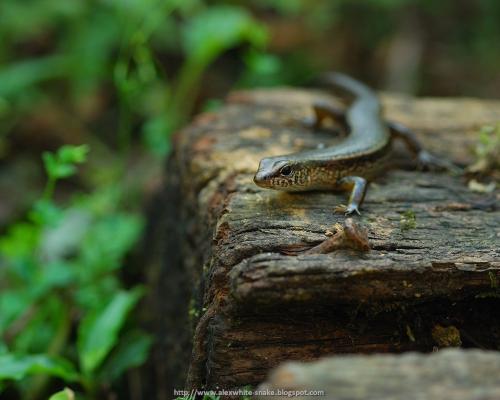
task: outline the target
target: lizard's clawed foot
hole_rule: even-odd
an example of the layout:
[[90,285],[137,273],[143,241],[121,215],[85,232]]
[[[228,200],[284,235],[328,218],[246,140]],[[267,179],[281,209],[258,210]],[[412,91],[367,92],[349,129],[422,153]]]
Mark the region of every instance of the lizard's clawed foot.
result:
[[351,215],[355,213],[359,215],[361,215],[360,210],[359,212],[358,206],[351,204],[347,206],[343,204],[340,204],[334,208],[334,212],[337,213],[342,213],[346,215]]
[[446,170],[458,175],[463,173],[462,169],[451,162],[447,160],[443,159],[437,157],[425,150],[421,150],[417,156],[417,160],[419,169],[426,170],[436,171],[437,170]]

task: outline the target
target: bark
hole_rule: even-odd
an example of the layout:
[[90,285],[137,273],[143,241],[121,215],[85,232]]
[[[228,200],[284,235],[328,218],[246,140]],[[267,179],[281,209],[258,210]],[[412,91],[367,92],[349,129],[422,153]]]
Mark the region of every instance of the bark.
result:
[[[370,252],[332,246],[329,253],[309,250],[335,235],[340,225],[345,227],[345,216],[333,213],[334,206],[346,202],[346,194],[329,192],[289,194],[259,188],[251,181],[261,158],[334,143],[338,139],[329,128],[311,134],[298,120],[310,114],[310,104],[319,98],[339,102],[323,93],[288,88],[234,93],[220,112],[202,115],[176,137],[173,155],[169,164],[165,212],[170,215],[162,245],[169,249],[161,275],[151,280],[166,346],[158,354],[169,368],[173,356],[184,360],[189,351],[185,338],[191,336],[192,350],[186,388],[239,387],[261,383],[270,369],[285,360],[311,360],[327,354],[344,353],[399,352],[409,350],[430,351],[444,342],[432,336],[438,326],[455,328],[464,347],[499,348],[500,322],[495,316],[499,304],[497,283],[500,273],[500,215],[497,192],[488,194],[469,191],[466,179],[443,172],[419,172],[402,146],[395,146],[394,165],[370,185],[360,217],[352,217],[357,228],[367,232]],[[415,99],[384,95],[386,118],[403,123],[414,130],[429,151],[465,166],[473,161],[471,149],[478,140],[477,131],[481,125],[500,120],[500,102],[465,99]],[[179,387],[186,371],[179,371],[169,387]],[[187,313],[191,318],[193,332],[189,331]],[[174,346],[178,337],[182,346]]]

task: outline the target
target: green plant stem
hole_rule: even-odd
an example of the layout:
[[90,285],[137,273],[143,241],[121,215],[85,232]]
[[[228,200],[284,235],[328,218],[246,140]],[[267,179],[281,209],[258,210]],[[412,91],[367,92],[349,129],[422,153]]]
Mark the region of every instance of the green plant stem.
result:
[[95,379],[91,376],[86,376],[82,378],[80,383],[81,383],[85,391],[86,397],[90,400],[98,400],[96,392],[97,392],[96,387]]
[[52,198],[55,190],[55,186],[57,181],[57,179],[49,175],[47,182],[44,189],[43,196],[42,196],[44,200],[48,200]]
[[[65,306],[58,329],[48,347],[46,354],[50,356],[58,356],[67,345],[71,329],[71,317],[69,311]],[[41,399],[49,382],[50,382],[51,377],[47,375],[42,375],[34,378],[31,387],[26,393],[26,399]]]
[[197,94],[201,77],[207,66],[210,62],[210,60],[190,58],[183,65],[179,73],[179,77],[174,88],[171,98],[168,104],[169,108],[167,112],[173,123],[172,125],[174,129],[186,121],[194,106],[194,99]]
[[8,344],[28,325],[38,310],[34,304],[31,304],[18,318],[13,321],[3,334],[4,341]]
[[118,133],[118,147],[120,150],[122,155],[126,154],[130,147],[131,139],[131,131],[130,127],[131,121],[131,116],[130,105],[126,104],[127,103],[125,99],[121,98],[119,102],[119,110]]

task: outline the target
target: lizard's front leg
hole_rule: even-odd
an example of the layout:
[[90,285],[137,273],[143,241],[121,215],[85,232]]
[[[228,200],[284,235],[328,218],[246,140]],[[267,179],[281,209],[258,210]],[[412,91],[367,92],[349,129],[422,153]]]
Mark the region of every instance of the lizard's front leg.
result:
[[359,207],[360,207],[365,195],[367,186],[367,182],[364,178],[357,176],[348,176],[341,179],[338,183],[337,187],[342,190],[351,191],[347,207],[338,206],[335,209],[336,212],[343,212],[347,215],[351,214],[356,213],[360,216]]

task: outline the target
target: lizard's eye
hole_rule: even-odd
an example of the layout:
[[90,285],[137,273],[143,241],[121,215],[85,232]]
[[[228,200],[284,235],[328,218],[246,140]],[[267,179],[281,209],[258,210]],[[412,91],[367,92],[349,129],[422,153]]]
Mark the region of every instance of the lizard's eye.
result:
[[292,173],[292,169],[290,165],[284,165],[280,170],[280,174],[283,176],[288,176]]

